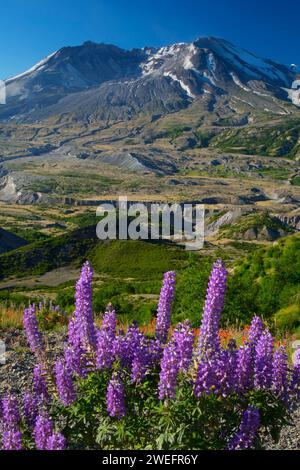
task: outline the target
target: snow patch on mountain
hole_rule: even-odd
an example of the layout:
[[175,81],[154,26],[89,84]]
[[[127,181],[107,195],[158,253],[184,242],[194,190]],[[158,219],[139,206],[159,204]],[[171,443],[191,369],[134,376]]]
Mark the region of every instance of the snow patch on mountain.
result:
[[165,46],[158,49],[148,49],[146,53],[148,54],[147,60],[140,65],[142,71],[142,75],[148,75],[158,70],[161,66],[165,64],[166,60],[170,59],[180,51],[183,47],[187,47],[185,43],[179,43],[169,46]]
[[184,69],[189,70],[189,69],[194,70],[196,70],[192,61],[192,59],[197,52],[197,50],[194,44],[191,44],[188,49],[188,55],[185,57],[183,65]]
[[196,97],[191,91],[188,85],[187,85],[174,74],[171,72],[164,72],[164,76],[166,77],[170,77],[173,81],[175,81],[179,83],[181,87],[186,93],[190,98],[195,99]]
[[230,72],[230,76],[231,76],[235,84],[239,86],[242,89],[247,92],[249,92],[252,90],[246,86],[242,83],[238,77],[234,72]]
[[299,107],[300,105],[300,88],[298,89],[291,88],[291,89],[286,88],[282,88],[288,93],[288,97],[292,102],[293,104]]
[[213,76],[215,74],[216,68],[217,66],[215,58],[213,53],[209,53],[207,59],[207,66],[208,70],[212,73]]

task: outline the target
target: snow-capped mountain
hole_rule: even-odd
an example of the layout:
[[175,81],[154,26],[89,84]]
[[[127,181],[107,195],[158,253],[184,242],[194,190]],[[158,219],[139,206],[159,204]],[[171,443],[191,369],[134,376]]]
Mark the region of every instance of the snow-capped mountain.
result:
[[78,119],[94,120],[108,119],[112,120],[129,119],[141,113],[164,114],[176,111],[194,105],[209,111],[213,110],[221,104],[225,114],[230,111],[234,113],[240,105],[250,111],[261,110],[277,114],[290,114],[290,108],[300,107],[300,95],[296,80],[300,78],[295,66],[286,66],[270,60],[262,59],[251,53],[235,46],[226,40],[209,37],[203,37],[192,43],[180,43],[160,48],[146,48],[127,51],[115,46],[88,42],[80,46],[63,48],[47,57],[26,72],[6,80],[7,104],[0,107],[0,120],[37,121],[54,115],[71,114]]

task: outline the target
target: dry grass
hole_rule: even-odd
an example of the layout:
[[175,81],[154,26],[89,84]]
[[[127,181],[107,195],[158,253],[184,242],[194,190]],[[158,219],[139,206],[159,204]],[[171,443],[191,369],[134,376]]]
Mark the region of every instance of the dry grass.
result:
[[23,320],[23,309],[22,307],[12,306],[7,307],[9,306],[0,305],[0,329],[7,329],[12,327],[17,328],[22,328],[23,323],[22,318]]

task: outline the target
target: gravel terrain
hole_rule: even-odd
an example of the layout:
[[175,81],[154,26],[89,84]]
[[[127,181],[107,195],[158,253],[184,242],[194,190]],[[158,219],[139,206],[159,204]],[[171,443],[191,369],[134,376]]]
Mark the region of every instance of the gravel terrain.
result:
[[[19,396],[21,396],[25,388],[31,385],[32,372],[35,365],[35,359],[28,347],[27,341],[23,331],[14,329],[12,329],[4,332],[0,331],[0,361],[0,395],[2,395],[9,390]],[[53,358],[57,356],[62,352],[64,337],[62,333],[50,332],[46,335],[44,335],[46,342],[46,348],[50,357]],[[3,354],[3,346],[1,346],[5,342],[5,351]]]
[[293,418],[294,422],[294,426],[287,426],[283,428],[280,439],[278,444],[268,443],[268,449],[275,450],[300,450],[300,406],[294,414]]
[[[6,352],[3,354],[0,348],[0,397],[9,390],[17,395],[21,397],[26,387],[30,385],[31,381],[31,375],[35,362],[34,357],[28,349],[27,342],[23,331],[14,329],[4,332],[0,330],[0,341],[5,342],[6,348]],[[298,408],[294,414],[294,425],[283,428],[279,442],[276,444],[268,441],[266,445],[266,449],[271,450],[300,450],[300,408]],[[47,347],[49,355],[53,358],[61,353],[63,342],[65,338],[62,333],[52,332],[47,334]]]

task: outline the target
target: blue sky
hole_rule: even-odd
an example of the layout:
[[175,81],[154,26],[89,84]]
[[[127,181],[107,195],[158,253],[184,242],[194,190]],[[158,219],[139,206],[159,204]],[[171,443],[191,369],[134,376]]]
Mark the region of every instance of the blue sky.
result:
[[177,0],[62,0],[10,0],[1,3],[0,16],[0,78],[4,79],[25,70],[50,53],[66,45],[77,45],[87,40],[112,43],[125,48],[142,47],[146,45],[158,46],[178,42],[187,42],[206,35],[222,37],[263,57],[269,57],[284,63],[300,63],[299,31],[300,21],[300,2],[296,0]]

